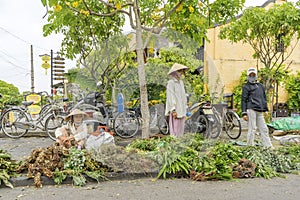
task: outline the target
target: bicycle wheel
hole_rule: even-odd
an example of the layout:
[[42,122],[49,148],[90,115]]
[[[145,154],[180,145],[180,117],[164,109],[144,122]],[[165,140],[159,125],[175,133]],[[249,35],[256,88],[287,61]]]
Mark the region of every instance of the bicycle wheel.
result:
[[119,137],[124,138],[130,138],[134,136],[138,131],[139,127],[139,121],[135,114],[135,112],[127,110],[124,111],[120,113],[115,117],[113,127],[115,132]]
[[209,120],[210,132],[210,138],[214,139],[218,138],[221,133],[221,125],[222,127],[221,120],[221,116],[219,112],[213,107],[212,109],[213,113],[211,116],[211,114],[207,116],[208,120]]
[[9,109],[3,113],[1,120],[1,124],[4,134],[11,138],[19,138],[26,134],[28,131],[30,125],[29,118],[25,112],[19,109],[16,109],[12,108],[14,109]]
[[56,140],[55,133],[56,129],[60,127],[62,127],[62,124],[63,126],[65,122],[64,117],[57,115],[51,114],[53,115],[51,115],[46,119],[45,124],[45,130],[48,135],[51,139],[55,141]]
[[198,133],[202,130],[199,129],[201,129],[200,127],[201,125],[199,123],[197,117],[195,120],[191,119],[186,120],[185,122],[185,126],[184,131],[185,133],[189,133],[193,134]]
[[169,134],[169,129],[168,120],[167,122],[166,117],[159,115],[158,114],[157,122],[158,128],[160,132],[161,133],[165,135]]
[[210,126],[209,121],[206,116],[202,115],[199,115],[196,120],[196,124],[197,128],[196,133],[200,133],[203,137],[207,139],[210,138]]
[[238,139],[240,137],[241,133],[241,124],[240,119],[236,113],[232,111],[227,111],[224,117],[224,126],[223,124],[224,130],[228,136],[232,139]]

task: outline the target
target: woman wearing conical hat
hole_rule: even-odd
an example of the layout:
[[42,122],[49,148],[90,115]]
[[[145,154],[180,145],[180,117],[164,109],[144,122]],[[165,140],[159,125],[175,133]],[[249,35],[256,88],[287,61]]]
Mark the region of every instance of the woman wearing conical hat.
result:
[[170,135],[173,135],[178,137],[183,135],[184,133],[184,128],[186,112],[187,100],[183,80],[182,82],[181,78],[185,73],[185,71],[189,69],[188,67],[177,63],[175,63],[169,71],[168,74],[170,77],[170,79],[167,84],[166,95],[166,106],[165,115],[170,117],[169,118],[169,125]]
[[85,144],[85,142],[88,136],[87,129],[86,125],[83,122],[83,120],[88,118],[88,115],[84,112],[78,109],[74,109],[66,118],[67,124],[62,126],[63,127],[59,128],[55,131],[55,135],[59,144],[69,148],[72,146],[76,146],[79,149],[83,148]]

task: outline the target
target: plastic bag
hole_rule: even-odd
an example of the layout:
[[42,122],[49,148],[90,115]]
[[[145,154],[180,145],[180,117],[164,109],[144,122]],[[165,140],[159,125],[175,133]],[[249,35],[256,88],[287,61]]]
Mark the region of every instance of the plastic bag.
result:
[[296,116],[298,117],[287,117],[272,121],[272,122],[267,125],[277,130],[289,131],[290,130],[300,130],[300,116]]
[[106,144],[114,144],[114,138],[110,133],[102,131],[99,135],[90,135],[87,140],[86,143],[86,148],[87,150],[94,149],[98,149],[101,145]]

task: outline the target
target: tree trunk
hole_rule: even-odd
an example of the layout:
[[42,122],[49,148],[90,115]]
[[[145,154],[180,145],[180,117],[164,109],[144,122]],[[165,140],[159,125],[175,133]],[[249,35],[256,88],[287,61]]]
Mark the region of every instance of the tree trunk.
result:
[[137,0],[135,0],[134,13],[135,13],[136,23],[137,28],[136,29],[136,47],[138,66],[138,75],[139,79],[140,95],[141,108],[142,120],[142,138],[149,138],[150,134],[150,130],[149,126],[150,118],[148,103],[148,98],[146,82],[146,78],[144,65],[143,46],[142,36],[142,32],[139,13]]

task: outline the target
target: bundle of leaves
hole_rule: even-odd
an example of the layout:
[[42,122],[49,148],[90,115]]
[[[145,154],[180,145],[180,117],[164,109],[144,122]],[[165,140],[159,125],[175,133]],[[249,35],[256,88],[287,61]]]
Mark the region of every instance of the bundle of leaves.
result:
[[281,147],[277,149],[277,152],[285,156],[289,157],[290,161],[291,161],[291,165],[293,168],[293,170],[300,170],[300,145],[296,144],[293,143],[286,146]]
[[194,171],[192,174],[195,176],[190,178],[200,180],[229,180],[233,178],[232,175],[233,171],[231,166],[237,165],[238,160],[240,160],[243,156],[240,149],[236,147],[229,143],[229,144],[221,142],[217,142],[215,145],[207,149],[207,151],[200,154],[193,166]]
[[74,147],[71,147],[68,154],[63,156],[62,160],[64,165],[62,171],[57,168],[55,169],[53,178],[55,183],[60,184],[69,176],[72,177],[73,183],[73,185],[78,186],[82,186],[86,184],[86,176],[87,176],[94,179],[98,181],[101,180],[106,179],[104,175],[106,168],[102,165],[93,159],[91,157],[87,151],[85,150],[80,150]]
[[293,171],[300,171],[300,145],[293,145],[289,147],[280,147],[275,150],[272,150],[261,147],[246,147],[242,149],[244,156],[251,161],[256,164],[255,176],[259,177],[270,178],[281,175],[278,173],[290,173]]
[[176,138],[168,136],[164,136],[166,137],[154,137],[147,139],[136,139],[128,145],[127,145],[126,149],[129,151],[133,149],[140,151],[148,152],[153,151],[159,146],[166,142],[167,143],[173,142]]
[[[185,152],[188,148],[187,146],[182,143],[178,140],[174,140],[174,141],[169,143],[165,142],[159,143],[159,145],[155,150],[150,153],[146,154],[152,159],[159,164],[160,168],[160,170],[157,177],[163,176],[163,178],[166,178],[168,174],[169,175],[174,174],[172,175],[177,175],[184,176],[188,174],[191,168],[192,167],[188,161],[189,160],[188,156],[184,156],[183,152]],[[190,149],[192,154],[194,153],[193,157],[198,154],[197,153],[197,152]]]
[[[224,151],[230,152],[228,149],[224,150],[219,149],[219,151],[215,150],[216,152],[212,153],[208,150],[214,147],[220,147],[216,144],[216,140],[204,140],[204,138],[198,134],[185,134],[183,137],[177,138],[170,136],[166,137],[162,139],[158,139],[158,143],[151,140],[151,144],[157,144],[152,146],[153,151],[150,151],[145,154],[160,165],[160,170],[158,176],[158,179],[161,175],[164,179],[171,176],[177,176],[175,177],[184,176],[191,176],[191,170],[196,174],[201,174],[204,176],[200,179],[226,179],[231,178],[231,174],[230,161],[229,156],[222,161],[222,156]],[[134,147],[139,148],[147,146],[147,140],[143,139],[139,141],[136,140],[130,147],[132,148]],[[235,157],[234,163],[239,159],[239,157]]]
[[[191,176],[191,171],[194,171],[196,173],[203,173],[205,168],[206,172],[204,174],[204,179],[213,178],[217,178],[223,179],[222,176],[218,176],[218,170],[213,170],[212,168],[208,169],[206,164],[209,160],[209,166],[215,166],[215,158],[211,156],[206,155],[206,152],[212,147],[216,146],[216,140],[205,140],[201,135],[197,134],[185,134],[184,136],[178,138],[170,136],[157,140],[158,142],[151,141],[153,151],[148,152],[145,154],[159,164],[160,168],[158,179],[161,175],[164,178],[171,177],[169,176],[182,177]],[[132,148],[134,147],[139,148],[147,146],[147,140],[142,139],[142,140],[133,142],[135,143],[130,146]],[[230,166],[225,165],[228,167],[223,167],[229,170],[224,177],[231,176]],[[219,162],[218,166],[221,166]],[[229,159],[223,158],[227,160]]]
[[10,183],[10,178],[16,177],[19,175],[15,172],[18,167],[20,163],[15,161],[16,160],[12,160],[11,155],[4,150],[0,149],[0,186],[3,182],[4,184],[4,185],[8,187],[13,188],[13,186],[11,182]]
[[77,150],[74,146],[69,149],[59,145],[58,143],[54,143],[54,144],[48,147],[44,148],[37,148],[32,151],[29,157],[28,157],[22,163],[17,170],[20,173],[27,172],[27,178],[33,178],[35,187],[42,187],[41,177],[45,176],[53,179],[55,183],[60,184],[69,176],[73,178],[73,184],[77,186],[81,186],[86,183],[86,179],[84,175],[86,175],[97,180],[104,177],[103,175],[105,170],[100,164],[92,159],[85,150]]
[[152,160],[148,158],[144,155],[143,154],[139,154],[137,150],[131,150],[127,151],[124,147],[110,144],[106,144],[108,145],[102,145],[97,149],[91,149],[89,152],[90,156],[95,160],[100,163],[107,168],[109,172],[115,172],[138,173],[149,173],[154,172],[158,170],[158,165]]

